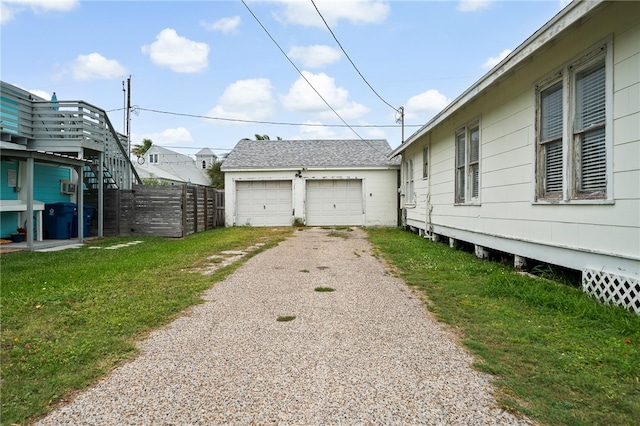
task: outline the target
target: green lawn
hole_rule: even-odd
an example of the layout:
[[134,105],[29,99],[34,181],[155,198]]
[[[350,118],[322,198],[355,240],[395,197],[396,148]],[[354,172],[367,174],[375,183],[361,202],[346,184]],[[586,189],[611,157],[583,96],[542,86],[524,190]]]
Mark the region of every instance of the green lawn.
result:
[[[45,413],[49,407],[71,393],[84,388],[136,353],[135,341],[175,317],[188,306],[201,302],[200,294],[233,271],[240,263],[223,268],[209,276],[195,271],[209,262],[206,257],[228,250],[242,249],[263,241],[267,249],[294,232],[294,228],[281,229],[236,227],[201,232],[183,239],[139,238],[144,242],[110,251],[105,247],[128,242],[134,238],[104,239],[83,248],[47,253],[13,253],[0,256],[2,424],[25,423]],[[495,375],[500,405],[524,413],[544,424],[607,425],[631,424],[640,417],[640,318],[624,309],[599,305],[575,288],[516,274],[511,268],[498,263],[478,260],[472,255],[397,229],[374,229],[368,232],[377,252],[395,265],[405,281],[428,296],[427,307],[458,330],[462,340],[477,357],[476,367]]]
[[538,278],[520,275],[509,266],[477,259],[472,253],[451,249],[448,245],[431,242],[414,234],[397,229],[375,229],[370,231],[370,238],[380,254],[397,267],[400,276],[428,298],[428,307],[441,320],[459,330],[463,342],[477,357],[476,368],[495,375],[499,403],[510,410],[525,413],[541,423],[551,425],[614,425],[637,424],[640,420],[640,317],[622,308],[604,306],[591,299],[577,288]]
[[[82,248],[46,253],[11,253],[1,255],[1,346],[2,400],[1,423],[5,425],[27,422],[46,412],[49,406],[75,390],[84,388],[111,370],[120,362],[137,354],[134,340],[144,338],[148,331],[168,322],[188,306],[201,302],[200,294],[234,270],[239,263],[223,268],[210,276],[195,272],[196,267],[205,265],[207,257],[225,250],[244,249],[259,242],[266,243],[260,250],[271,247],[292,233],[292,229],[275,229],[239,227],[218,229],[191,235],[185,239],[137,238],[105,239]],[[141,239],[142,243],[112,250],[105,247]]]

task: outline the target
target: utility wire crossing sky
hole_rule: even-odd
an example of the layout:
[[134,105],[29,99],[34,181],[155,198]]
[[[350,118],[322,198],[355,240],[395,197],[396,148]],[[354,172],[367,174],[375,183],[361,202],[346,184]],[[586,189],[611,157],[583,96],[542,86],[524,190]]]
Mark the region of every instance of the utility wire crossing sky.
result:
[[219,155],[230,151],[241,138],[254,138],[256,134],[285,139],[387,139],[392,147],[400,145],[403,136],[400,118],[404,118],[405,138],[428,121],[567,5],[567,0],[508,1],[496,0],[425,1],[379,0],[90,1],[66,0],[3,0],[0,4],[2,62],[2,80],[49,100],[55,91],[59,100],[82,100],[107,111],[116,130],[126,133],[126,94],[124,82],[131,78],[131,144],[138,144],[147,137],[155,143],[190,155],[207,146]]

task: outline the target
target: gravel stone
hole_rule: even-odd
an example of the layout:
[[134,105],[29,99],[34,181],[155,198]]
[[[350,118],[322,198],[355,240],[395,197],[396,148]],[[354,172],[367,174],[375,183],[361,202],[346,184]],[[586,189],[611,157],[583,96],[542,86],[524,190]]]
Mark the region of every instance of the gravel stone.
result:
[[[331,230],[306,228],[280,244],[251,258],[231,275],[204,293],[206,302],[189,309],[185,314],[140,342],[141,354],[36,423],[40,425],[452,425],[507,425],[534,424],[529,420],[496,407],[490,376],[470,368],[474,359],[457,343],[456,335],[427,311],[422,301],[374,255],[364,232],[359,229],[344,233],[348,238],[331,236]],[[314,292],[317,286],[333,287],[335,292]],[[278,316],[296,316],[291,322],[278,322]]]

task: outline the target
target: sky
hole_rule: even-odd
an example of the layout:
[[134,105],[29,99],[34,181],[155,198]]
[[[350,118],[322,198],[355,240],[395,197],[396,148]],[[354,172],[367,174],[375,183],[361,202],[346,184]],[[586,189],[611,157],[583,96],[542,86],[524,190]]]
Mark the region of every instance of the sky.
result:
[[144,139],[189,156],[207,147],[220,156],[230,151],[240,139],[266,135],[273,139],[386,139],[393,149],[401,144],[403,132],[399,119],[403,107],[405,139],[473,84],[566,6],[569,0],[423,0],[243,0],[158,1],[0,0],[0,79],[49,100],[54,91],[59,100],[81,100],[106,110],[115,129],[125,134],[127,83],[132,107],[130,115],[131,147]]

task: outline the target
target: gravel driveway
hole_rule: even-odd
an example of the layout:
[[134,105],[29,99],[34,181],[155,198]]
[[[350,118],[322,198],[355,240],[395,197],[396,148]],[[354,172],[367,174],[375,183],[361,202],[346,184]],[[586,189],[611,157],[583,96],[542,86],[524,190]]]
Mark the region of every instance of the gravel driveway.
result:
[[[363,230],[341,231],[342,237],[329,230],[309,228],[249,260],[224,281],[205,292],[205,301],[140,343],[141,355],[116,369],[110,375],[40,421],[39,425],[241,425],[264,424],[301,425],[451,425],[532,424],[495,407],[489,376],[471,369],[472,358],[456,343],[456,337],[441,324],[434,321],[417,296],[400,279],[393,277],[374,254]],[[335,292],[315,292],[318,286],[335,288]],[[276,321],[279,316],[296,316],[289,322]]]

